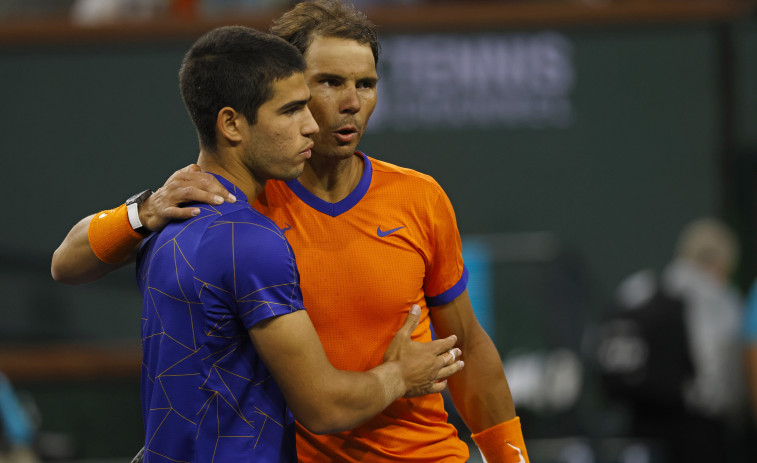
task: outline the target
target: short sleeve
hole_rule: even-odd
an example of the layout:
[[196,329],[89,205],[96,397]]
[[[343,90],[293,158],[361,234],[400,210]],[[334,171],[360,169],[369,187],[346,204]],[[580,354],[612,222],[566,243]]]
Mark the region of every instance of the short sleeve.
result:
[[463,261],[461,241],[453,208],[450,200],[438,184],[434,183],[436,193],[433,198],[433,202],[428,209],[429,213],[429,219],[431,258],[427,261],[426,275],[424,279],[424,290],[428,306],[437,306],[446,304],[453,301],[467,288],[468,273]]
[[196,283],[201,299],[210,310],[231,310],[247,329],[268,318],[290,313],[303,308],[299,276],[294,255],[285,237],[272,223],[249,221],[243,216],[237,221],[226,215],[223,221],[219,221],[206,230],[197,253]]

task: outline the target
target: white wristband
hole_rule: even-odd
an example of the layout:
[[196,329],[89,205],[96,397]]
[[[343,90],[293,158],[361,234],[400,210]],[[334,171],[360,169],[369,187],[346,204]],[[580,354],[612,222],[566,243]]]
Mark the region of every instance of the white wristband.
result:
[[138,203],[127,204],[127,212],[129,221],[132,229],[137,230],[143,227],[143,226],[139,218],[138,207]]

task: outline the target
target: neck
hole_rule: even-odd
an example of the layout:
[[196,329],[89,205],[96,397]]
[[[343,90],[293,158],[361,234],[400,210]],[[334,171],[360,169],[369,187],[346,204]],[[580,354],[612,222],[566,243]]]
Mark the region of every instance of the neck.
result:
[[336,159],[319,156],[315,152],[306,164],[303,172],[298,181],[309,191],[324,201],[335,203],[340,201],[349,195],[359,183],[364,171],[364,162],[362,156],[355,154],[343,159]]
[[203,171],[219,175],[231,182],[243,192],[247,197],[249,202],[253,203],[257,197],[263,190],[265,186],[265,179],[261,180],[256,178],[245,166],[238,162],[237,158],[226,156],[222,153],[214,154],[209,154],[205,150],[201,150],[197,163]]

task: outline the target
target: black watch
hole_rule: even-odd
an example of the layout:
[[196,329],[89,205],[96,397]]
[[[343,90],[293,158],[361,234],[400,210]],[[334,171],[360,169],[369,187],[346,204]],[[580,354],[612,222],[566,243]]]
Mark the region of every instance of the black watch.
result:
[[144,226],[142,224],[139,218],[138,210],[138,206],[142,204],[145,200],[153,194],[152,190],[148,189],[129,197],[126,201],[127,212],[129,221],[134,230],[144,236],[150,235],[151,231]]

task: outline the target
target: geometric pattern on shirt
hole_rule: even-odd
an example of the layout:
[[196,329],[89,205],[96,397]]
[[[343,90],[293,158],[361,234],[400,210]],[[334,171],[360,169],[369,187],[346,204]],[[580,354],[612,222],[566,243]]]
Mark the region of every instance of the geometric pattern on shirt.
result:
[[[245,360],[255,354],[246,331],[239,321],[257,311],[266,309],[270,316],[294,311],[299,292],[297,280],[266,287],[248,288],[237,280],[237,270],[251,264],[237,262],[235,241],[249,232],[249,227],[260,227],[281,237],[279,228],[249,221],[221,220],[222,209],[206,205],[199,216],[172,227],[170,238],[163,238],[161,245],[150,251],[145,269],[144,307],[147,313],[143,318],[143,343],[149,350],[153,344],[172,359],[151,371],[143,361],[143,374],[151,385],[149,419],[154,428],[146,438],[146,461],[186,461],[176,458],[188,453],[172,451],[170,443],[179,429],[179,434],[192,430],[198,449],[195,453],[199,459],[203,448],[213,449],[209,461],[222,462],[256,448],[269,432],[274,437],[283,434],[288,416],[273,416],[263,409],[238,396],[260,388],[259,396],[280,392],[259,358],[257,366],[245,365]],[[233,269],[233,287],[225,288],[197,277],[191,249],[196,243],[196,238],[181,235],[194,228],[228,233],[231,245],[230,264]],[[210,299],[217,302],[225,297],[240,310],[237,318],[228,313],[220,315],[214,320],[205,320],[203,294],[211,291],[222,296]],[[180,391],[202,390],[204,401],[195,404]],[[165,273],[167,263],[170,267],[171,278],[151,278],[150,271],[156,265]],[[208,220],[216,220],[209,226],[200,223]],[[236,297],[237,290],[250,290]],[[210,346],[217,350],[207,351]]]

